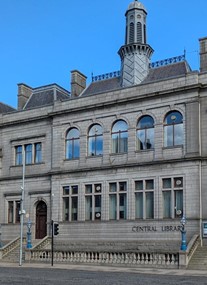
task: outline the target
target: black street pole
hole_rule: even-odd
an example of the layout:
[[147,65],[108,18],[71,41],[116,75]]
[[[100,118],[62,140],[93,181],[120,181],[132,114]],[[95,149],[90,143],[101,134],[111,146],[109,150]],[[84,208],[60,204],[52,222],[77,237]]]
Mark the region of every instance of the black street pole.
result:
[[53,256],[54,242],[54,222],[52,219],[51,223],[52,229],[52,236],[51,251],[51,266],[53,266]]

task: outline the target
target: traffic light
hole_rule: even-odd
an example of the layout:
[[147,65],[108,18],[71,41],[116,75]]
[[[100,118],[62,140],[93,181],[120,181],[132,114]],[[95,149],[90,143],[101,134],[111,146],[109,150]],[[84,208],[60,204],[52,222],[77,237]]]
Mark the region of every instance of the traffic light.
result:
[[58,235],[59,233],[59,224],[58,223],[54,223],[54,235]]

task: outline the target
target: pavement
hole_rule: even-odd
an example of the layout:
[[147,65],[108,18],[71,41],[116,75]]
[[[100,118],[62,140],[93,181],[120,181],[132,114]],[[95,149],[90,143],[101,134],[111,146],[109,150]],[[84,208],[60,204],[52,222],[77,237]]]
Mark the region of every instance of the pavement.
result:
[[86,271],[105,272],[126,272],[128,273],[147,274],[168,275],[173,276],[171,275],[184,276],[206,276],[207,278],[207,270],[199,270],[177,269],[170,269],[150,268],[128,267],[109,266],[97,265],[82,265],[66,264],[62,264],[58,263],[51,266],[51,264],[41,263],[22,263],[21,267],[18,263],[6,263],[2,262],[1,264],[0,262],[0,267],[15,267],[36,268],[43,268],[41,269],[47,268],[47,269],[51,268],[51,271],[54,267],[55,269],[76,270]]

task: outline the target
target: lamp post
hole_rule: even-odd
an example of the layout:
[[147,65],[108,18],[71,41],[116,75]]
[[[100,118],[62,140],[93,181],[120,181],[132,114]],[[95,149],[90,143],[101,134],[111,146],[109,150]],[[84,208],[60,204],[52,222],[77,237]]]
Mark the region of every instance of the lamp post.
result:
[[2,237],[1,234],[2,236],[1,227],[1,223],[0,225],[0,249],[2,246]]
[[181,242],[181,246],[180,249],[184,251],[188,250],[187,249],[186,236],[185,224],[186,226],[186,220],[185,216],[182,216],[181,221],[180,220],[181,226],[182,226],[180,230],[181,232],[181,240],[182,238]]
[[28,218],[27,227],[27,247],[28,249],[32,248],[31,239],[31,230],[32,224],[30,220]]

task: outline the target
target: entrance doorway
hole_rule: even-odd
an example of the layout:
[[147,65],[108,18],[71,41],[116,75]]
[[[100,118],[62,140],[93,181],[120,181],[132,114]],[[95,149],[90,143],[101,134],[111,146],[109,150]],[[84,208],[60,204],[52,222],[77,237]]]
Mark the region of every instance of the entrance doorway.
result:
[[36,239],[40,239],[44,238],[47,234],[47,206],[45,202],[43,201],[39,201],[36,207],[36,224],[35,237]]

